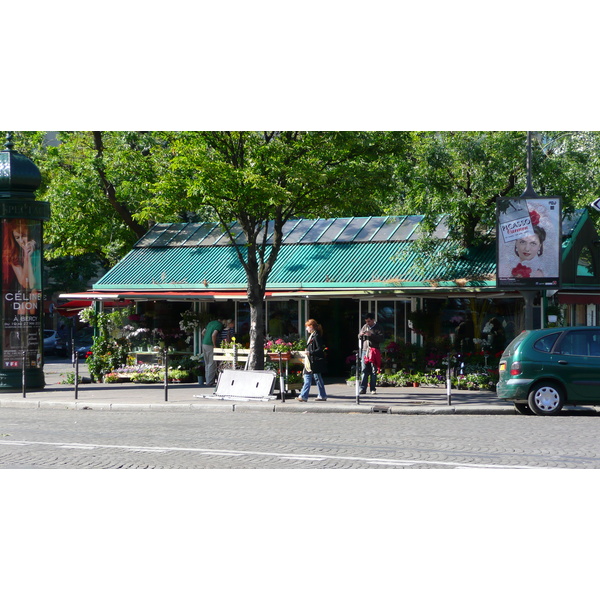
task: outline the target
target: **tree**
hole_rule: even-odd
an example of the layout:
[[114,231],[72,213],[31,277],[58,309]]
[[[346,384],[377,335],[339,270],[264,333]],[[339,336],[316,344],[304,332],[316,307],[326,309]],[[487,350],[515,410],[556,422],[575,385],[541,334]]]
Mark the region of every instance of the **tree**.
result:
[[431,227],[440,214],[447,214],[452,235],[466,246],[474,245],[479,230],[493,228],[495,217],[494,205],[497,197],[512,194],[519,195],[521,191],[518,186],[525,174],[525,134],[512,132],[412,132],[412,147],[400,164],[402,168],[403,192],[398,201],[387,209],[395,214],[422,214],[426,216]]
[[377,209],[377,201],[389,194],[395,184],[391,159],[402,151],[407,137],[402,133],[332,132],[285,132],[187,132],[174,135],[170,144],[174,154],[171,164],[170,176],[157,185],[156,201],[165,209],[169,204],[182,210],[210,210],[233,242],[232,228],[234,221],[243,229],[246,244],[234,246],[247,278],[247,291],[251,314],[250,335],[251,347],[250,368],[263,368],[264,318],[263,303],[268,279],[281,247],[283,226],[291,217],[329,217],[347,214],[370,214]]
[[44,145],[32,157],[42,172],[43,184],[37,199],[49,201],[51,205],[51,219],[45,229],[45,242],[49,244],[47,255],[51,258],[60,256],[94,254],[106,268],[114,265],[149,228],[153,223],[153,219],[140,216],[153,195],[152,187],[166,168],[168,156],[166,145],[161,135],[150,132],[111,132],[90,131],[86,132],[58,132],[56,145]]
[[[386,207],[387,214],[425,214],[430,227],[440,214],[448,214],[451,235],[465,247],[475,245],[495,229],[495,205],[498,198],[504,196],[520,196],[526,188],[526,132],[448,132],[413,132],[411,148],[398,163],[398,178],[403,180],[401,193],[397,201]],[[539,195],[557,195],[563,197],[563,208],[568,211],[587,204],[599,195],[600,188],[598,170],[600,158],[600,138],[596,132],[539,132],[534,135],[532,170],[533,187]]]

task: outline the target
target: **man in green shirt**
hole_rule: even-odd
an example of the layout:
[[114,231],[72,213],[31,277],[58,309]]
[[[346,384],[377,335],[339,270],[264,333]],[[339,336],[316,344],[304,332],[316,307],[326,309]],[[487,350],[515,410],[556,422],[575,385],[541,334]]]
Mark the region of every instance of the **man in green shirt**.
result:
[[222,321],[215,319],[207,324],[202,340],[202,350],[204,357],[207,385],[215,385],[216,373],[217,369],[213,357],[214,348],[218,345],[219,332],[224,328]]

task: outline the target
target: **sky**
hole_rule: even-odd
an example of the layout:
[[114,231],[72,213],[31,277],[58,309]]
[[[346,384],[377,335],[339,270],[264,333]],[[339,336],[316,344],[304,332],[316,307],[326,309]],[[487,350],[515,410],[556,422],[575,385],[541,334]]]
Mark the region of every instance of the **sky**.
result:
[[216,3],[171,1],[167,7],[155,2],[107,0],[100,11],[70,0],[38,6],[33,17],[25,4],[5,8],[4,23],[24,23],[3,33],[4,112],[13,130],[61,130],[96,129],[147,130],[226,129],[493,130],[571,130],[596,128],[594,65],[594,20],[582,18],[576,1],[570,10],[539,9],[538,2],[505,2],[501,8],[472,1],[414,3],[373,1],[369,4],[328,0],[285,3],[270,1]]

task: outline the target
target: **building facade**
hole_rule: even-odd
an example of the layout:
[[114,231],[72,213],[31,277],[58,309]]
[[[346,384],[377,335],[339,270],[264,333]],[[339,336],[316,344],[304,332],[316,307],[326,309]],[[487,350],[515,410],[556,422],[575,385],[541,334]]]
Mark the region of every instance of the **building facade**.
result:
[[[476,247],[462,248],[450,238],[444,217],[440,218],[428,244],[421,244],[423,216],[410,216],[291,220],[285,224],[281,249],[269,280],[265,297],[266,334],[271,337],[302,335],[304,320],[314,318],[324,326],[333,374],[343,374],[346,359],[357,346],[357,333],[367,312],[374,312],[386,333],[386,343],[401,340],[414,343],[445,339],[460,351],[487,342],[491,319],[496,319],[503,329],[502,339],[508,341],[524,328],[525,304],[522,292],[501,290],[496,285],[496,248],[492,235]],[[176,329],[182,311],[190,309],[220,317],[235,317],[238,340],[247,342],[250,325],[245,273],[230,239],[216,223],[176,223],[155,225],[114,268],[104,275],[89,292],[64,295],[65,299],[105,302],[134,301],[137,311],[152,320],[151,326]],[[597,324],[600,291],[598,235],[586,210],[580,210],[562,222],[562,279],[558,290],[542,290],[533,301],[533,327],[547,326],[547,306],[561,305],[564,324]],[[246,253],[242,228],[233,227],[235,242]]]

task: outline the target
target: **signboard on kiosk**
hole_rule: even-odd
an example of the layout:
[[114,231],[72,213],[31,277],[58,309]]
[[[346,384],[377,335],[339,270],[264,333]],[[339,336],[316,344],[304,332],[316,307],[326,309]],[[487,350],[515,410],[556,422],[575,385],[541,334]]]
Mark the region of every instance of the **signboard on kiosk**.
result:
[[540,197],[522,198],[500,198],[497,202],[497,286],[501,288],[524,289],[557,289],[560,284],[560,251],[562,239],[561,201],[559,197],[544,198]]

